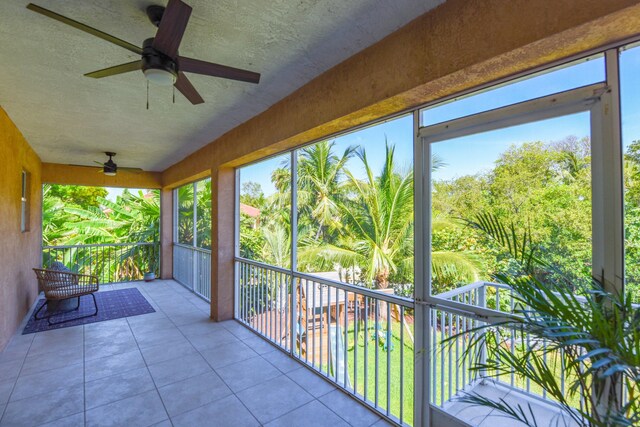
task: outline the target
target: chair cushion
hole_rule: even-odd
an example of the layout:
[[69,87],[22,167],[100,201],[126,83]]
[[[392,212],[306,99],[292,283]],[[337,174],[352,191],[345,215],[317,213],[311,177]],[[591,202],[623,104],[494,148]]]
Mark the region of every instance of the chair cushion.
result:
[[57,261],[56,261],[52,263],[51,263],[50,267],[47,268],[50,270],[52,270],[64,272],[72,272],[71,270],[62,263]]
[[52,289],[45,294],[48,299],[54,299],[74,297],[87,294],[93,293],[98,291],[97,286],[85,286],[81,287],[74,287],[70,293],[69,288]]

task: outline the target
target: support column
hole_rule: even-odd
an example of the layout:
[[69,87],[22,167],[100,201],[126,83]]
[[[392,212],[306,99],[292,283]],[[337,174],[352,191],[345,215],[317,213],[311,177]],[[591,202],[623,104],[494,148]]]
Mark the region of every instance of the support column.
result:
[[160,213],[161,217],[160,224],[160,249],[161,261],[160,265],[161,269],[160,275],[162,279],[173,279],[173,228],[174,220],[173,191],[170,189],[160,189]]
[[225,168],[212,168],[211,181],[212,218],[211,231],[212,235],[211,274],[211,317],[216,321],[232,319],[234,312],[234,262],[235,244],[234,240],[235,226],[235,171],[232,167]]

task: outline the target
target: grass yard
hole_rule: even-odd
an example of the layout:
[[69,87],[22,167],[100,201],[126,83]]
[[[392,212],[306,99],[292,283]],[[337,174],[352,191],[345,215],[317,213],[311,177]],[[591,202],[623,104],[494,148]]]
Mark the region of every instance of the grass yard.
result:
[[[351,387],[356,387],[357,393],[363,396],[380,410],[400,419],[405,423],[412,424],[413,420],[413,401],[414,347],[405,329],[403,346],[401,340],[401,324],[393,321],[392,345],[389,352],[383,348],[384,338],[380,338],[378,346],[375,339],[375,327],[370,326],[367,334],[363,329],[363,323],[359,327],[357,333],[353,323],[348,330],[347,352],[348,364],[348,373]],[[376,376],[376,350],[378,359]],[[381,331],[383,336],[385,332]]]
[[[404,329],[404,346],[401,341],[401,324],[395,320],[392,324],[391,351],[387,351],[384,346],[386,333],[382,329],[376,344],[375,335],[375,325],[370,322],[366,334],[362,321],[356,330],[354,322],[350,322],[347,331],[347,359],[350,389],[355,387],[356,392],[380,410],[411,425],[413,421],[414,403],[413,399],[414,387],[413,379],[414,371],[414,345]],[[469,363],[462,365],[458,362],[467,340],[460,339],[458,345],[446,346],[444,352],[440,344],[442,335],[439,330],[432,338],[435,344],[436,351],[431,353],[431,385],[432,401],[437,405],[441,405],[452,397],[458,389],[470,382]],[[560,376],[561,361],[559,356],[548,355],[549,363]],[[527,384],[525,379],[513,376],[514,386],[525,389]],[[530,392],[542,396],[542,388],[537,384],[529,383]],[[498,378],[505,383],[511,385],[511,375],[507,374]],[[579,405],[579,396],[570,396],[570,402],[574,405]],[[409,325],[412,333],[414,325]],[[327,372],[326,364],[322,369]],[[567,389],[570,381],[566,380]],[[378,362],[376,371],[376,357]]]

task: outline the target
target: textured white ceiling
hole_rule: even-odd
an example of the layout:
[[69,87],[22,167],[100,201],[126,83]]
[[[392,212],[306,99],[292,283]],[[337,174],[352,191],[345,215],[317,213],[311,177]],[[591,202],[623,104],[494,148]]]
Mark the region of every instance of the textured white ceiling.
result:
[[[150,85],[150,109],[146,111],[146,81],[140,71],[97,80],[85,77],[84,73],[139,59],[134,53],[26,9],[27,0],[1,0],[0,5],[0,103],[44,162],[93,165],[93,160],[105,161],[104,151],[116,151],[118,165],[158,171],[162,170],[264,110],[320,74],[436,6],[445,0],[184,0],[194,9],[179,51],[182,55],[260,72],[262,81],[257,85],[192,74],[187,75],[205,100],[204,104],[192,106],[178,91],[173,105],[171,88]],[[156,29],[147,19],[143,9],[152,2],[137,0],[32,0],[39,5],[140,46],[144,39],[154,36]]]

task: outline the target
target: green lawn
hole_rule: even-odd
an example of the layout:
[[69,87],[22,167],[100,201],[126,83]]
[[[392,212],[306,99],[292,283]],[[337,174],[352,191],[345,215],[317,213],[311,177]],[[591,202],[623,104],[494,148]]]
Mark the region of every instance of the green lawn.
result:
[[[357,334],[354,322],[349,322],[347,333],[347,359],[350,388],[356,387],[356,392],[384,413],[389,409],[388,413],[398,419],[402,417],[403,422],[411,425],[413,421],[414,402],[413,398],[414,386],[413,380],[414,370],[414,346],[405,328],[404,331],[404,346],[401,345],[401,323],[393,321],[392,326],[392,348],[389,353],[383,346],[385,333],[381,328],[381,336],[376,345],[375,334],[375,324],[369,322],[369,330],[365,334],[363,321],[358,325]],[[457,346],[455,342],[443,352],[440,344],[443,335],[440,330],[432,338],[437,349],[432,355],[430,370],[435,377],[432,376],[432,400],[436,405],[440,405],[456,393],[457,388],[465,385],[470,381],[469,364],[461,366],[457,359],[461,356],[466,343],[461,337]],[[514,376],[514,386],[526,389],[526,380]],[[542,387],[531,382],[530,389],[531,393],[542,395]],[[561,365],[559,356],[549,360],[560,374]],[[499,379],[507,384],[511,384],[511,375],[504,375]],[[377,399],[376,396],[376,347],[378,360],[377,383]],[[579,396],[570,399],[575,405],[579,405]],[[328,373],[326,361],[321,369]],[[390,390],[387,390],[387,374],[390,378],[389,385]],[[413,325],[409,326],[413,335]],[[365,373],[365,359],[367,360]]]
[[[346,362],[348,378],[348,388],[355,392],[380,411],[411,425],[413,421],[414,401],[414,344],[411,338],[414,333],[413,322],[406,327],[396,320],[391,321],[391,345],[388,350],[385,345],[387,320],[381,319],[376,340],[376,327],[373,317],[369,317],[366,331],[363,320],[357,324],[351,315],[346,328]],[[430,383],[431,403],[441,406],[455,396],[457,392],[473,381],[477,375],[469,370],[472,364],[469,359],[463,360],[464,351],[470,338],[463,335],[443,346],[441,342],[451,334],[475,327],[474,320],[454,315],[442,315],[438,312],[438,326],[431,330],[430,371]],[[542,396],[543,390],[539,385],[514,375],[504,374],[498,379],[509,386],[512,382],[515,387],[525,390],[529,387],[530,393]],[[315,365],[322,372],[341,384],[344,378],[335,378],[334,373],[329,366],[327,353],[329,338],[326,328],[322,335],[322,366]],[[559,355],[547,354],[548,363],[560,378],[562,363]],[[314,359],[312,352],[316,351],[315,364],[320,362],[319,340],[314,347],[307,347],[310,353],[304,356],[310,364]],[[515,352],[520,353],[527,344],[516,338],[514,341],[507,340],[503,345],[512,346]],[[577,407],[580,403],[580,396],[569,396],[570,403]],[[340,330],[344,332],[344,317],[340,317]],[[570,378],[565,380],[565,389],[569,390]],[[331,324],[335,327],[335,320],[331,319]],[[490,371],[487,376],[494,377]],[[345,353],[340,352],[340,358]]]
[[[360,325],[357,335],[353,324],[348,331],[348,340],[347,344],[348,352],[349,375],[351,386],[357,385],[357,391],[360,395],[365,396],[365,377],[366,379],[366,399],[371,402],[384,412],[389,408],[389,414],[401,419],[408,424],[412,424],[413,418],[413,399],[414,347],[405,329],[404,338],[404,347],[401,342],[401,325],[397,322],[393,322],[392,347],[390,352],[385,350],[382,343],[384,340],[383,336],[376,346],[375,333],[375,326],[370,325],[367,335],[363,329],[363,324]],[[376,398],[376,348],[378,357],[377,388],[377,401]],[[389,384],[390,392],[387,388],[387,377],[389,377]],[[368,334],[368,339],[365,346],[365,338]],[[401,385],[404,381],[403,388],[401,391]],[[367,360],[365,373],[365,359]],[[358,367],[354,373],[354,366]],[[384,337],[385,332],[381,331]],[[357,356],[357,366],[355,361]]]

